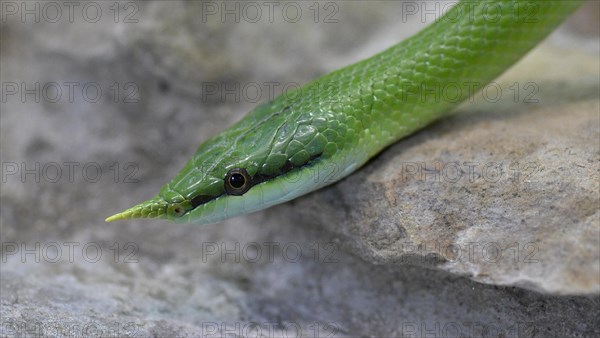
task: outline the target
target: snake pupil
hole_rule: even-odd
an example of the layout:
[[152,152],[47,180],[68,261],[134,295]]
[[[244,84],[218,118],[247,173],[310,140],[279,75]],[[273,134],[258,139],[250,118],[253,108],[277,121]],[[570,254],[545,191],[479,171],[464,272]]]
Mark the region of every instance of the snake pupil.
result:
[[246,170],[242,168],[236,168],[230,170],[225,177],[225,189],[228,194],[237,196],[242,195],[250,189],[252,185],[250,177]]
[[229,181],[232,187],[240,189],[245,183],[245,179],[244,176],[238,173],[231,175]]

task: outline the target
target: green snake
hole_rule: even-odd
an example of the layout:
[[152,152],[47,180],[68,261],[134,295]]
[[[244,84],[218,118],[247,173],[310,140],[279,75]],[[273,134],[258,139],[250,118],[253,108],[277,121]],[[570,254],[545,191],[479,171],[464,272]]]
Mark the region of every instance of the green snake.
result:
[[[501,74],[540,42],[580,5],[581,1],[494,0],[494,1],[461,1],[434,23],[415,35],[370,58],[327,74],[304,86],[257,107],[228,129],[204,142],[180,172],[151,199],[110,217],[106,221],[142,218],[157,218],[200,224],[214,223],[236,216],[256,211],[288,201],[333,183],[352,173],[389,145],[446,115],[456,106]],[[443,89],[446,95],[436,95]]]

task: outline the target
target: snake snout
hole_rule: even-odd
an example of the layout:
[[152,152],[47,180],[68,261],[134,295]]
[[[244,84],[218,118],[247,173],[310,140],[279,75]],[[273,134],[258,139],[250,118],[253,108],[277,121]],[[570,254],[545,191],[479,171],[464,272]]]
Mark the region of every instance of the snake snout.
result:
[[111,216],[105,219],[106,222],[111,222],[119,220],[129,219],[150,218],[166,218],[168,208],[169,204],[163,199],[158,196],[134,206],[121,212]]

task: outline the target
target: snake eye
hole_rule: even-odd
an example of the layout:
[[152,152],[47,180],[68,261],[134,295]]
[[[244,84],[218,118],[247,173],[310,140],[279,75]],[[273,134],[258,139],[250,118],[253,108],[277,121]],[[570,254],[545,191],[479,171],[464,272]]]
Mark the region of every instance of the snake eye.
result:
[[234,168],[227,173],[225,177],[225,189],[228,194],[237,196],[242,195],[250,189],[251,185],[251,180],[246,170],[242,168]]

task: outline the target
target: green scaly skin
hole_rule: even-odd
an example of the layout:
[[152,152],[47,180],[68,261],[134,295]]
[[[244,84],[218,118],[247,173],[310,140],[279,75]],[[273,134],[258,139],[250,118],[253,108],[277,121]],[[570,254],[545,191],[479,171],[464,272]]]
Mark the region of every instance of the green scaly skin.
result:
[[[337,181],[356,170],[387,146],[435,121],[509,68],[549,34],[579,5],[581,1],[546,1],[497,0],[460,3],[432,25],[410,38],[370,58],[328,74],[291,93],[257,107],[241,120],[220,134],[206,141],[173,180],[162,188],[157,196],[114,216],[108,217],[107,221],[138,218],[159,218],[200,224],[215,223],[228,218],[263,209],[295,198]],[[244,169],[242,176],[251,188],[239,197],[226,190],[228,172],[233,169]]]

